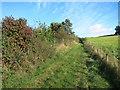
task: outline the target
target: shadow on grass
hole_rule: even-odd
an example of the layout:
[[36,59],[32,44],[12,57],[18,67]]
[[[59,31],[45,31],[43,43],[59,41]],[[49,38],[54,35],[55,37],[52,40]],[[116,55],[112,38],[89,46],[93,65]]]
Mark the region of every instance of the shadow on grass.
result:
[[106,79],[110,84],[113,88],[120,88],[120,77],[119,79],[115,71],[115,68],[113,68],[109,65],[105,63],[104,59],[99,56],[98,54],[94,53],[92,49],[84,44],[83,43],[85,52],[86,53],[89,55],[86,57],[93,59],[99,63],[98,70],[99,68],[99,73],[98,73],[101,77],[102,75],[102,78]]

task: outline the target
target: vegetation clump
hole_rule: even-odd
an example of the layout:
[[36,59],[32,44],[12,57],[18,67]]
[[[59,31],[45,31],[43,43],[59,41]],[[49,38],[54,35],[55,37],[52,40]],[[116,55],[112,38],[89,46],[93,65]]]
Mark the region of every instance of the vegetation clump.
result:
[[[37,28],[33,28],[27,25],[27,20],[23,18],[20,18],[15,20],[14,17],[10,16],[11,17],[5,17],[2,22],[2,50],[4,51],[2,51],[3,77],[3,82],[9,77],[17,71],[21,70],[27,72],[31,72],[36,65],[37,68],[38,63],[48,63],[46,62],[50,59],[55,59],[58,53],[56,53],[57,44],[64,43],[66,46],[68,42],[71,42],[77,40],[77,38],[72,30],[72,24],[69,19],[66,19],[65,22],[59,23],[51,23],[50,26],[46,26],[45,23],[43,24],[39,22],[38,21],[39,26]],[[8,75],[7,76],[7,71],[10,74]]]

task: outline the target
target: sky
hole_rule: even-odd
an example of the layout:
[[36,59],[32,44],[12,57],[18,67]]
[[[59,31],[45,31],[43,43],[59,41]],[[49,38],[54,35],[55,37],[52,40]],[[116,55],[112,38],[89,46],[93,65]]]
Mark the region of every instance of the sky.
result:
[[57,22],[62,23],[60,22],[65,21],[66,18],[70,19],[70,20],[73,25],[72,26],[73,30],[77,36],[82,37],[95,37],[104,35],[113,34],[115,33],[115,28],[118,24],[118,2],[36,2],[30,1],[32,2],[2,2],[2,18],[5,18],[5,16],[10,16],[12,15],[15,19],[22,18],[20,17],[27,19],[27,24],[32,27],[38,26],[37,25],[36,21],[40,21],[48,26],[53,22]]

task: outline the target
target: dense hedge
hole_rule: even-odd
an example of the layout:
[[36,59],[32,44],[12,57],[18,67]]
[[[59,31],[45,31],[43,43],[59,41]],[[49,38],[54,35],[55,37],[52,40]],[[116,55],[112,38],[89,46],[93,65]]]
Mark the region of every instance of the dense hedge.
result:
[[[10,66],[10,62],[12,64],[16,62],[17,62],[21,63],[19,62],[20,58],[20,57],[22,54],[20,56],[20,53],[23,53],[23,49],[24,51],[27,47],[28,42],[29,43],[32,38],[33,34],[32,28],[28,26],[27,25],[27,20],[25,19],[20,18],[17,20],[16,20],[12,17],[5,17],[5,19],[3,19],[2,26],[2,50],[3,48],[2,54],[3,66],[5,65],[9,65],[6,67]],[[19,55],[16,55],[17,54]]]
[[43,24],[39,22],[39,26],[37,28],[33,28],[27,25],[27,20],[23,18],[16,19],[16,20],[12,17],[5,17],[2,22],[2,50],[3,48],[2,55],[2,59],[3,67],[5,67],[10,70],[16,70],[20,67],[28,68],[27,67],[29,66],[25,64],[27,63],[25,62],[30,62],[34,64],[35,64],[39,61],[40,62],[46,61],[46,58],[51,58],[55,56],[56,56],[55,47],[53,46],[57,43],[58,44],[62,42],[65,44],[66,42],[70,42],[74,40],[77,40],[77,36],[76,38],[74,32],[71,31],[72,24],[69,19],[66,19],[65,22],[59,23],[51,23],[50,26],[46,26],[45,23]]
[[[25,46],[25,41],[30,41],[32,37],[33,32],[31,27],[27,26],[26,23],[27,25],[27,20],[20,18],[18,20],[14,20],[14,18],[12,17],[5,17],[7,18],[3,19],[2,27],[3,41],[6,40],[5,39],[9,41],[9,44],[15,44],[15,43],[19,45],[21,47],[25,47],[26,45]],[[3,42],[3,46],[8,46],[8,43],[5,43]]]

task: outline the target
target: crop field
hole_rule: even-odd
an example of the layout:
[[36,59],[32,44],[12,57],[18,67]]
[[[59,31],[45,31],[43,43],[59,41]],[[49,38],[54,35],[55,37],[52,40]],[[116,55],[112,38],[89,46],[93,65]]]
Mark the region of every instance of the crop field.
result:
[[84,49],[82,44],[76,44],[66,51],[54,59],[50,60],[46,60],[48,61],[45,63],[41,63],[36,67],[38,68],[31,73],[27,73],[25,74],[22,72],[16,72],[16,74],[9,77],[9,79],[5,80],[3,86],[3,88],[7,87],[24,88],[108,88],[113,87],[102,75],[102,73],[99,68],[100,66],[100,62],[99,60],[95,60],[91,58],[90,58],[88,54],[84,52]]

